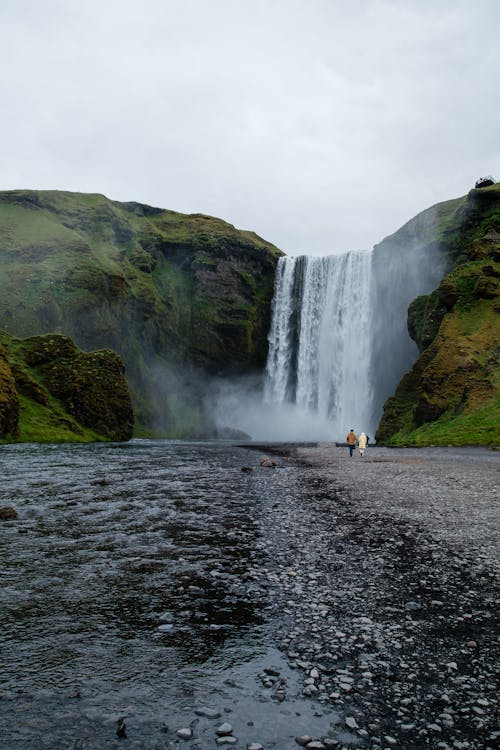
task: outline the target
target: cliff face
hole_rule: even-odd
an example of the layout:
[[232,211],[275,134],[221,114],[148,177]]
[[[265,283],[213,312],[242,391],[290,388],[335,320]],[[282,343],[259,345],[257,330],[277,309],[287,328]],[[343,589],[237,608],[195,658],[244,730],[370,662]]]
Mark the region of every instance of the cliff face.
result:
[[189,434],[204,430],[199,417],[199,375],[239,373],[265,364],[275,266],[281,251],[252,233],[240,231],[220,220],[202,215],[188,216],[135,203],[117,203],[102,196],[57,192],[8,191],[0,194],[0,326],[18,337],[57,331],[66,334],[85,350],[106,347],[117,351],[124,360],[139,423],[164,434],[182,434],[181,424]]
[[448,252],[452,260],[452,266],[433,293],[415,298],[408,311],[408,330],[419,348],[420,356],[411,370],[401,381],[394,396],[387,400],[376,437],[379,442],[391,445],[499,444],[500,440],[500,372],[499,366],[500,338],[500,184],[491,187],[472,190],[463,204],[455,211],[447,229]]
[[133,413],[122,361],[113,351],[100,351],[88,353],[79,350],[69,338],[61,335],[38,336],[21,340],[0,332],[0,441],[9,442],[14,440],[44,442],[111,440],[128,440],[132,437]]
[[454,262],[456,239],[456,215],[465,202],[465,197],[444,202],[423,211],[394,233],[375,246],[372,258],[372,265],[370,299],[371,315],[371,352],[370,373],[373,392],[373,405],[372,424],[379,424],[385,400],[394,393],[403,373],[407,372],[418,357],[417,345],[408,337],[407,320],[408,305],[419,295],[426,295],[434,290]]

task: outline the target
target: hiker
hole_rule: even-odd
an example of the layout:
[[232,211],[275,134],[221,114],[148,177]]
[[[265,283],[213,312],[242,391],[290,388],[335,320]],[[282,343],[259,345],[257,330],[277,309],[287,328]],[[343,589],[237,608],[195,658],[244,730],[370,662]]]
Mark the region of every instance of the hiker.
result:
[[367,445],[367,437],[365,433],[363,432],[362,431],[358,439],[358,445],[359,449],[360,455],[362,458]]
[[346,440],[348,444],[350,456],[351,458],[353,455],[353,451],[356,444],[357,438],[356,434],[355,434],[353,429],[351,427],[351,429],[347,436],[346,435]]

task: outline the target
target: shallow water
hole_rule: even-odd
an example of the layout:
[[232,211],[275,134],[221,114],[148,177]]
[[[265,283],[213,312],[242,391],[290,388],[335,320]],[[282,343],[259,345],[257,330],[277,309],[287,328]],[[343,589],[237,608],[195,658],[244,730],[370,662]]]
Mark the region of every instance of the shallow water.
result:
[[[169,441],[133,441],[127,444],[68,445],[64,446],[20,445],[0,447],[0,505],[14,505],[19,518],[0,524],[0,545],[2,646],[0,747],[6,750],[30,748],[164,748],[181,727],[192,727],[193,739],[178,742],[184,747],[215,747],[216,728],[223,720],[232,723],[239,748],[254,740],[278,749],[290,746],[294,736],[314,729],[324,736],[335,714],[299,697],[301,682],[272,645],[273,621],[262,592],[247,572],[269,556],[273,534],[263,521],[263,511],[283,489],[283,473],[296,471],[292,466],[268,471],[258,468],[259,453],[221,443],[181,443]],[[258,674],[273,665],[287,681],[287,701],[278,704],[271,688],[264,688]],[[127,741],[116,738],[117,718],[126,717]],[[196,709],[205,706],[218,710],[219,717],[196,716]],[[251,474],[240,471],[246,463],[256,468]]]

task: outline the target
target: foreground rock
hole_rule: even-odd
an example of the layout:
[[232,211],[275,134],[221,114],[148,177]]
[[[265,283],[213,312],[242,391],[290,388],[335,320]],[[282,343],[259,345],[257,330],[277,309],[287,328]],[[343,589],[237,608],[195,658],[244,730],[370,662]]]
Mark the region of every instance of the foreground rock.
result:
[[83,352],[67,337],[57,334],[19,340],[0,331],[0,439],[11,441],[51,442],[69,440],[129,440],[132,435],[134,418],[123,364],[118,355],[111,351]]
[[5,507],[1,507],[0,510],[0,519],[3,520],[10,520],[14,519],[18,517],[18,515],[16,511],[13,507],[7,506]]

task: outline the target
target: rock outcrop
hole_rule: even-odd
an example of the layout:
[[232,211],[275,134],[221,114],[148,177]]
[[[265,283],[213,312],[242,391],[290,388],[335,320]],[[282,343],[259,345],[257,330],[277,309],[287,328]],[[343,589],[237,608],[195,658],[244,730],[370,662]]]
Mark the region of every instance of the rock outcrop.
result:
[[395,445],[500,444],[500,438],[500,316],[500,183],[489,187],[471,190],[464,204],[457,209],[448,236],[449,250],[453,255],[453,266],[433,293],[416,298],[410,306],[408,314],[408,329],[420,351],[420,356],[410,372],[405,375],[394,394],[386,403],[376,437],[379,442]]
[[16,440],[50,442],[58,441],[127,440],[132,436],[134,418],[122,361],[116,353],[109,351],[83,352],[67,337],[55,334],[19,340],[0,331],[0,441],[7,442]]
[[12,438],[16,438],[18,434],[19,406],[19,401],[14,378],[10,367],[5,348],[0,343],[0,438],[8,436]]
[[206,430],[200,408],[202,390],[208,376],[247,372],[265,365],[275,266],[281,251],[251,232],[239,231],[224,221],[199,214],[187,215],[135,203],[118,203],[102,196],[52,191],[10,191],[0,193],[0,326],[13,335],[22,337],[57,332],[70,336],[84,350],[110,348],[119,353],[125,364],[139,424],[148,430],[170,435],[199,434]]

